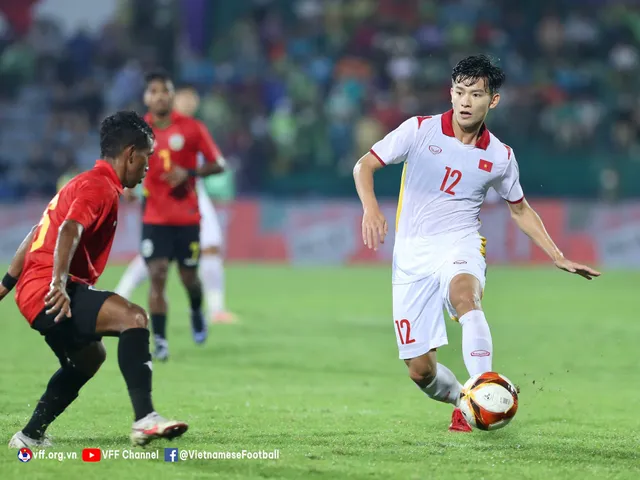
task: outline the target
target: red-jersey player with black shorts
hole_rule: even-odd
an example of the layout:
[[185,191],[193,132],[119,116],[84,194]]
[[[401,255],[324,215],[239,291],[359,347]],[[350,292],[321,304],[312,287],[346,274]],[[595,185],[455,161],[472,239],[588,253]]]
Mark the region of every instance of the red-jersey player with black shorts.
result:
[[148,168],[148,160],[153,150],[153,131],[136,112],[120,112],[103,120],[100,132],[101,158],[93,169],[75,177],[50,201],[39,223],[22,242],[0,287],[0,301],[16,285],[16,303],[31,327],[42,335],[59,360],[60,367],[53,375],[28,424],[13,436],[9,444],[12,448],[40,448],[52,445],[45,435],[46,428],[77,398],[79,391],[92,377],[106,358],[102,336],[119,336],[118,360],[133,406],[135,418],[131,435],[133,444],[143,445],[156,438],[173,438],[187,431],[186,423],[164,419],[154,411],[151,398],[152,373],[149,341],[148,318],[144,309],[111,292],[97,290],[93,288],[105,268],[116,231],[119,197],[125,187],[134,187],[141,182]]
[[[218,149],[203,124],[197,120],[173,111],[174,86],[169,76],[161,72],[147,74],[144,100],[148,110],[145,120],[152,126],[156,138],[155,151],[149,162],[149,171],[143,185],[144,196],[141,253],[147,264],[150,277],[149,305],[154,335],[155,347],[154,358],[164,361],[168,359],[168,346],[166,332],[167,307],[165,292],[169,263],[174,260],[178,263],[181,280],[188,293],[191,309],[191,321],[194,340],[198,345],[206,341],[207,331],[202,312],[202,288],[197,271],[200,254],[200,217],[196,187],[196,177],[203,177],[223,171],[222,158]],[[203,155],[205,162],[198,167],[198,152]]]

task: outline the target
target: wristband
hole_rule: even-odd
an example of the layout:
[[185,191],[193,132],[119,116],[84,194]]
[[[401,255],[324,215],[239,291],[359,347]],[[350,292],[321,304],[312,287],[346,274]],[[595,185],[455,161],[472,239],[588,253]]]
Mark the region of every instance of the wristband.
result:
[[190,177],[198,177],[197,170],[195,169],[188,169],[187,172]]
[[18,279],[13,277],[7,272],[1,282],[4,287],[9,291],[10,291],[14,288],[18,281]]

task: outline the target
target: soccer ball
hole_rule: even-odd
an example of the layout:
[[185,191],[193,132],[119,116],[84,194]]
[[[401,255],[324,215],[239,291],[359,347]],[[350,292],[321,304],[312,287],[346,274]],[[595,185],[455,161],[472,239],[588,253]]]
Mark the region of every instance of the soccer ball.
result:
[[504,376],[495,372],[487,372],[472,377],[463,385],[463,396],[460,403],[460,409],[469,424],[481,430],[495,430],[505,427],[515,415],[518,407],[518,395],[516,387]]

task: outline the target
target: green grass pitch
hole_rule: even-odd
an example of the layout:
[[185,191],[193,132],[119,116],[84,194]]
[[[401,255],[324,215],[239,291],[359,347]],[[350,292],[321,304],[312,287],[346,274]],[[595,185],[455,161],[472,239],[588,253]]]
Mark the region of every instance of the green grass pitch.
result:
[[[154,400],[159,413],[188,421],[191,429],[178,441],[153,443],[149,450],[159,450],[160,460],[105,460],[93,465],[77,460],[36,460],[23,464],[17,460],[15,451],[0,447],[0,470],[2,479],[60,478],[161,479],[242,478],[527,479],[640,478],[640,420],[639,299],[640,272],[606,272],[602,278],[590,282],[552,269],[490,268],[484,305],[493,334],[495,353],[494,368],[521,386],[519,411],[511,425],[500,431],[454,434],[447,431],[452,407],[431,401],[412,384],[397,354],[391,312],[390,272],[388,268],[293,268],[269,266],[231,266],[227,274],[229,307],[241,315],[242,324],[211,327],[209,343],[198,348],[191,341],[186,299],[174,275],[170,285],[169,339],[172,357],[168,364],[154,364]],[[116,339],[105,339],[109,358],[97,376],[82,391],[78,399],[49,430],[56,443],[55,451],[80,453],[83,448],[126,449],[132,419],[130,405],[117,363]],[[45,343],[21,318],[11,297],[1,303],[0,368],[0,440],[5,443],[24,424],[57,364]],[[164,447],[205,451],[280,450],[279,460],[192,460],[164,463]],[[439,351],[439,360],[449,366],[463,383],[467,377],[460,351],[460,327],[448,320],[449,345]],[[98,287],[113,288],[123,269],[111,266]],[[138,290],[134,300],[145,306],[146,285]]]

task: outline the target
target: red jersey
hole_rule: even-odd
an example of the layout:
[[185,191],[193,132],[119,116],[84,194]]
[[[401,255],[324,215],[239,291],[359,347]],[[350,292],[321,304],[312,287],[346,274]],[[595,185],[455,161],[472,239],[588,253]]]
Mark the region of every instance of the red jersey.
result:
[[143,224],[183,226],[188,225],[197,225],[201,222],[196,191],[196,179],[192,177],[174,189],[163,178],[164,173],[170,171],[173,164],[186,169],[197,169],[197,153],[202,153],[206,162],[215,162],[220,154],[216,145],[202,123],[173,111],[170,116],[171,123],[165,128],[159,128],[153,125],[151,113],[145,116],[145,120],[152,126],[156,141],[154,153],[149,160],[149,168],[143,185],[145,198],[143,217]]
[[64,186],[48,205],[36,230],[31,244],[25,256],[23,270],[16,287],[16,302],[20,311],[30,324],[44,308],[44,299],[49,289],[53,274],[54,252],[60,226],[66,220],[73,220],[83,225],[83,233],[71,262],[69,273],[71,280],[89,285],[94,285],[105,268],[115,234],[118,214],[119,197],[124,189],[112,166],[106,161],[98,160],[94,168],[77,176]]

